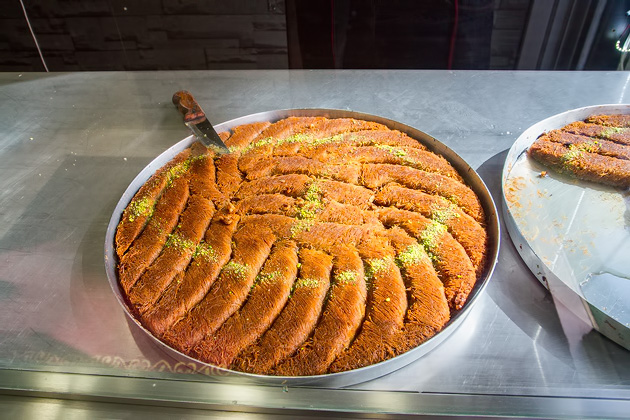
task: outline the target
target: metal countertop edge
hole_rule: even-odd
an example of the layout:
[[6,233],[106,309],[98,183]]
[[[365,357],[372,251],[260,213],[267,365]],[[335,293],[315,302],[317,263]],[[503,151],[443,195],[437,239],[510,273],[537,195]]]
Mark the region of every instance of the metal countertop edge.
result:
[[560,397],[474,394],[452,394],[362,390],[240,385],[142,378],[138,378],[0,369],[0,394],[27,397],[38,397],[76,401],[171,407],[201,410],[260,413],[346,414],[378,414],[407,415],[414,414],[460,416],[484,416],[534,418],[626,418],[630,408],[630,399]]

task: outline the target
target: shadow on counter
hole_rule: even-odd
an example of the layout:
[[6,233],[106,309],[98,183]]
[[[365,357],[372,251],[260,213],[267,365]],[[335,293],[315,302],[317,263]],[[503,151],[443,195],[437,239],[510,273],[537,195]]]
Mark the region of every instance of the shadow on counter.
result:
[[[550,293],[535,277],[520,257],[509,236],[503,218],[500,222],[502,235],[500,249],[499,261],[487,288],[487,293],[494,302],[524,333],[531,337],[535,344],[556,357],[560,361],[573,367],[583,375],[592,372],[615,374],[627,363],[627,351],[610,340],[593,330],[580,337],[578,345],[572,345],[566,334]],[[487,160],[476,170],[491,192],[500,215],[503,205],[501,183],[501,174],[509,148]]]

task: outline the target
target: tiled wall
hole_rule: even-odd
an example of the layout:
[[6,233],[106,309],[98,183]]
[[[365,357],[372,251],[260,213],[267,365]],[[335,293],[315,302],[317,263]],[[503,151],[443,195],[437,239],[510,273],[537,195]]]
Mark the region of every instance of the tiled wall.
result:
[[[24,0],[29,17],[50,71],[100,70],[221,69],[225,68],[240,69],[288,68],[286,25],[283,0],[67,0]],[[3,0],[4,6],[0,10],[0,70],[43,70],[18,0]]]
[[[288,68],[287,29],[284,0],[23,0],[50,71],[106,70],[220,69],[255,69]],[[42,71],[43,67],[23,15],[19,0],[4,0],[0,12],[0,71]],[[494,22],[492,36],[490,69],[511,69],[515,67],[531,0],[495,0]]]
[[523,35],[525,31],[529,10],[532,0],[495,0],[494,21],[492,35],[490,69],[513,69],[516,67]]

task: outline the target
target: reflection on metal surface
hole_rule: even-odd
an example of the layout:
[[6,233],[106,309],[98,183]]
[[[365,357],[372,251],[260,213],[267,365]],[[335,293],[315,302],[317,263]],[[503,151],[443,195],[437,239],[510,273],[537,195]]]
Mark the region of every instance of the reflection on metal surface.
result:
[[[615,273],[621,277],[630,277],[630,265],[627,260],[630,253],[630,226],[623,192],[613,188],[577,180],[551,171],[529,158],[525,152],[540,134],[595,114],[630,113],[628,105],[601,105],[577,109],[553,116],[530,127],[516,141],[508,154],[503,173],[503,207],[508,231],[512,240],[529,268],[563,305],[586,323],[599,330],[623,346],[630,349],[630,329],[623,327],[612,335],[606,333],[609,329],[592,314],[591,307],[595,307],[604,314],[603,323],[607,317],[619,322],[614,313],[588,298],[595,296],[593,290],[606,283],[598,282],[589,289],[589,296],[583,295],[583,286],[595,275],[602,272]],[[630,281],[615,283],[618,294],[630,293]]]
[[[626,418],[630,408],[630,400],[610,398],[549,398],[543,395],[535,396],[493,395],[454,393],[429,393],[332,389],[290,388],[233,385],[222,383],[212,383],[99,376],[93,376],[90,384],[69,380],[72,374],[0,371],[0,375],[8,385],[4,385],[2,389],[14,395],[56,398],[67,401],[78,399],[87,402],[112,402],[111,408],[116,410],[117,404],[142,404],[148,409],[152,407],[164,410],[177,407],[192,410],[198,409],[256,413],[288,413],[301,418],[305,415],[318,415],[328,416],[332,413],[351,415],[382,415],[387,412],[402,415],[416,414],[477,417],[562,418]],[[55,413],[58,408],[49,407]],[[29,417],[42,418],[38,415]]]
[[166,372],[190,374],[191,373],[202,373],[208,375],[212,374],[209,366],[205,366],[198,363],[190,362],[184,362],[161,360],[153,363],[151,360],[138,358],[129,360],[124,359],[118,356],[111,356],[106,355],[102,356],[95,356],[94,359],[104,366],[120,369],[138,371],[149,371]]
[[[578,199],[575,205],[572,205],[573,209],[568,223],[562,237],[567,237],[569,236],[575,222],[578,211],[582,207],[582,203],[585,195],[585,191],[581,191]],[[551,269],[554,270],[559,257],[563,255],[565,251],[565,245],[567,245],[567,241],[563,241],[560,246],[555,252],[555,254],[551,263]],[[540,229],[541,225],[536,228]],[[533,241],[537,238],[532,238]],[[563,218],[567,218],[564,215]]]
[[621,104],[628,101],[624,101],[624,97],[625,97],[628,86],[630,82],[630,75],[629,73],[622,88],[620,91],[620,95],[618,103]]
[[[538,348],[537,346],[534,346],[534,352],[536,360],[537,366],[536,366],[540,373],[544,385],[547,386],[547,382],[548,383],[541,359]],[[542,326],[538,326],[535,333],[533,337],[533,342],[537,342],[540,336],[542,330]]]
[[587,279],[580,284],[582,293],[589,303],[600,309],[618,322],[630,328],[630,278],[625,276],[623,277],[607,272],[601,273],[594,273],[588,276]]
[[464,320],[487,284],[497,262],[500,238],[498,217],[492,197],[482,179],[460,156],[439,141],[423,132],[398,122],[377,116],[352,111],[325,109],[291,109],[287,110],[272,111],[246,116],[216,125],[215,129],[220,132],[241,125],[259,121],[276,121],[291,116],[322,116],[330,118],[355,118],[373,121],[384,124],[390,128],[404,132],[448,160],[478,196],[482,204],[487,219],[488,247],[486,268],[472,290],[464,307],[452,316],[447,325],[437,334],[415,348],[388,360],[358,369],[337,373],[313,376],[291,377],[257,375],[233,371],[202,363],[168,346],[155,337],[137,321],[128,307],[118,282],[114,244],[115,231],[123,211],[139,188],[151,175],[194,141],[192,136],[181,141],[167,150],[145,167],[131,183],[116,206],[109,223],[105,240],[105,266],[112,290],[127,315],[139,329],[149,336],[171,356],[186,363],[197,363],[207,366],[212,375],[222,375],[227,380],[286,385],[345,386],[367,381],[387,374],[405,366],[431,351],[449,336]]

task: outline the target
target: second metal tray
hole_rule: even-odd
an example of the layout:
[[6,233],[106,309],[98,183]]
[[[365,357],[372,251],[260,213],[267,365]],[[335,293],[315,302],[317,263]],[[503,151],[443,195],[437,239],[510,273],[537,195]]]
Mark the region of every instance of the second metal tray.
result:
[[528,157],[526,151],[541,134],[596,114],[630,114],[630,105],[597,105],[567,111],[548,118],[533,125],[520,135],[508,153],[503,172],[503,214],[509,234],[519,253],[532,272],[566,308],[583,321],[626,348],[630,349],[630,225],[630,192],[572,178],[553,172]]

